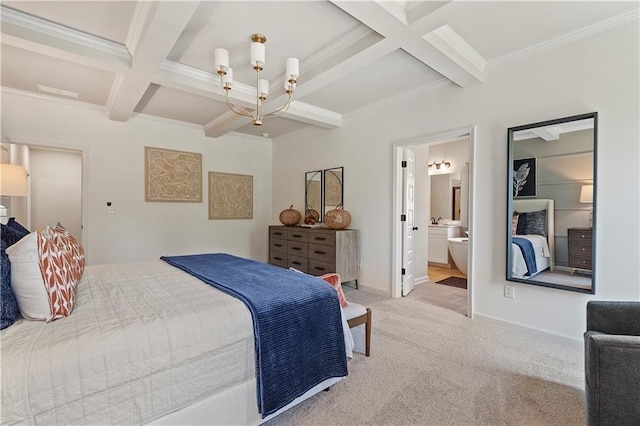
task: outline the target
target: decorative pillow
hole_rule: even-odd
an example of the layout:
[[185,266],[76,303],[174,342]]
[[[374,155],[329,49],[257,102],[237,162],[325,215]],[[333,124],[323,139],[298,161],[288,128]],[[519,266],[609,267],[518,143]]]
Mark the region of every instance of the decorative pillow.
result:
[[7,247],[11,246],[30,233],[28,231],[24,232],[4,224],[0,224],[1,230],[1,239],[5,242]]
[[517,234],[523,235],[527,235],[532,234],[546,236],[546,210],[542,210],[533,212],[520,213],[518,221],[517,230]]
[[50,321],[67,316],[72,312],[75,299],[75,287],[84,269],[84,256],[82,248],[64,229],[54,229],[47,227],[45,231],[32,233],[7,249],[12,266],[12,275],[11,284],[15,294],[20,311],[25,318],[29,319]]
[[340,276],[336,273],[329,273],[324,275],[317,277],[322,279],[328,283],[333,287],[334,287],[338,295],[338,298],[342,307],[347,307],[348,305],[341,286],[341,281]]
[[518,212],[514,212],[512,218],[512,235],[516,235],[517,233],[517,228],[519,220],[519,214]]
[[3,329],[13,324],[19,316],[19,311],[16,299],[13,291],[10,285],[11,273],[11,264],[8,256],[5,251],[7,246],[4,240],[1,241],[0,260],[0,329]]
[[30,233],[30,231],[15,220],[15,217],[10,217],[6,225],[11,228],[17,231],[21,232],[26,235],[26,234]]

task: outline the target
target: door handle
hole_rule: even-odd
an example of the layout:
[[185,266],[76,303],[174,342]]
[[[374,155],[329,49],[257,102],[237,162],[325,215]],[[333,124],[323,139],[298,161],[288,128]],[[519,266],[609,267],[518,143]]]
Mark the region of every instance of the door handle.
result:
[[416,226],[415,225],[412,229],[415,231],[417,231],[419,228]]

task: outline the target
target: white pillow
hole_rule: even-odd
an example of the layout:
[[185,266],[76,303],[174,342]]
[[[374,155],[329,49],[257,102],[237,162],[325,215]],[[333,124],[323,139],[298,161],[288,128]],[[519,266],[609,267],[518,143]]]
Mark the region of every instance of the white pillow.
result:
[[49,299],[42,276],[41,270],[39,264],[39,259],[37,243],[37,232],[32,232],[5,250],[8,255],[11,262],[11,287],[14,292],[19,309],[23,317],[34,320],[48,320],[52,317],[49,303]]

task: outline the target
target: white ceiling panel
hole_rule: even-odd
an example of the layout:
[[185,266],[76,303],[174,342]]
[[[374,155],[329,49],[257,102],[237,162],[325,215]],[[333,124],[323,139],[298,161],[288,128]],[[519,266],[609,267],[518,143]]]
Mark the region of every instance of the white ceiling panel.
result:
[[79,93],[79,101],[100,105],[106,105],[114,75],[111,73],[65,61],[49,56],[42,55],[3,44],[0,52],[2,79],[2,85],[21,90],[40,93],[67,99],[70,97],[39,92],[36,85],[42,85],[57,89]]
[[210,120],[226,111],[226,106],[213,100],[177,90],[155,85],[151,85],[136,108],[136,112],[202,125],[206,124]]
[[338,80],[324,90],[318,91],[299,99],[304,102],[344,114],[363,106],[369,105],[389,96],[409,91],[432,83],[442,78],[440,74],[427,67],[410,55],[401,50],[397,50]]

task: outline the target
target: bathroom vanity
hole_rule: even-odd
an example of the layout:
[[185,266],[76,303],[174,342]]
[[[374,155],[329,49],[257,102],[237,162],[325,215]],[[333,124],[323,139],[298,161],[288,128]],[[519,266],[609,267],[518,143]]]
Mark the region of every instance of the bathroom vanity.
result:
[[461,227],[456,225],[438,225],[429,225],[428,240],[428,264],[431,265],[452,268],[454,264],[448,249],[448,238],[460,237]]

